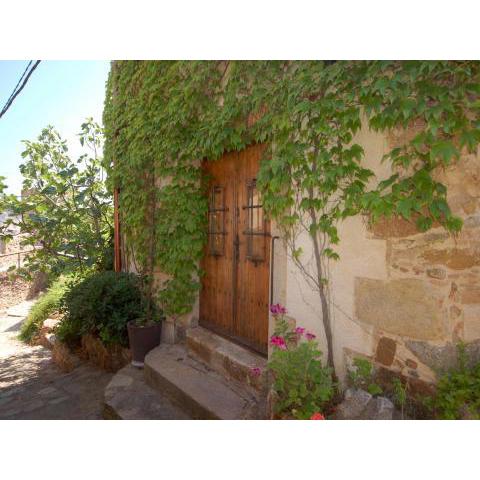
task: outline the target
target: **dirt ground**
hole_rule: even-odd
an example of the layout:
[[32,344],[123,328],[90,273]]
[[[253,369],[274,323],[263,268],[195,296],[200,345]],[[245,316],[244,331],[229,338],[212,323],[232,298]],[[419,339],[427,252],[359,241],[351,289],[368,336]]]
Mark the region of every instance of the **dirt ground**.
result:
[[6,312],[7,309],[26,300],[29,292],[29,283],[19,278],[10,278],[10,275],[5,272],[0,273],[0,315]]

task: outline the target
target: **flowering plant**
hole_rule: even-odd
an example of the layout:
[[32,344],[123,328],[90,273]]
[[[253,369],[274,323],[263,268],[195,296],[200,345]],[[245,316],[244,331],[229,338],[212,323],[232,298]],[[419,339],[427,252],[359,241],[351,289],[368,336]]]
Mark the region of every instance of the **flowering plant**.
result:
[[323,366],[320,359],[322,354],[314,335],[302,327],[291,328],[287,319],[285,308],[278,304],[271,306],[270,310],[275,319],[275,329],[270,341],[273,350],[268,365],[269,370],[273,373],[273,388],[275,395],[275,413],[282,417],[292,417],[298,419],[320,419],[320,413],[327,402],[333,397],[334,389],[331,369]]

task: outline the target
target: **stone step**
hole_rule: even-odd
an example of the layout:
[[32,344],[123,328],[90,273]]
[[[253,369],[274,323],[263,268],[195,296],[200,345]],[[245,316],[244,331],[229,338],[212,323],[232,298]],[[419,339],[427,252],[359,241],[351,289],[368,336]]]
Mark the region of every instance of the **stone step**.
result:
[[188,415],[170,401],[166,396],[161,394],[146,384],[142,370],[129,365],[117,371],[105,390],[103,416],[106,419],[139,420],[187,420],[191,418]]
[[187,330],[186,336],[186,343],[189,354],[228,379],[233,380],[241,385],[251,388],[258,394],[264,395],[267,384],[267,373],[266,371],[267,359],[262,356],[236,344],[202,327],[197,327]]
[[145,359],[144,374],[147,383],[169,398],[189,416],[194,419],[236,419],[259,418],[259,406],[255,397],[246,391],[241,391],[216,372],[208,368],[203,364],[188,355],[185,346],[178,344],[172,345],[162,344],[147,354]]

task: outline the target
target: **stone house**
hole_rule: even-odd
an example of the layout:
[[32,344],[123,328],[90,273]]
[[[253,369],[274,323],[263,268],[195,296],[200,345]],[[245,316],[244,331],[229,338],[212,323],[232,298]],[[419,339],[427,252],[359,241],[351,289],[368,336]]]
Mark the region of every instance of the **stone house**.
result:
[[[413,224],[398,218],[384,219],[371,226],[365,217],[352,217],[339,224],[339,261],[330,263],[329,301],[332,314],[334,361],[338,375],[343,381],[354,356],[372,360],[380,375],[402,375],[418,391],[427,391],[440,372],[456,362],[456,344],[463,341],[474,358],[480,358],[480,153],[463,155],[458,161],[435,175],[448,187],[448,201],[454,213],[464,220],[464,228],[455,238],[440,227],[419,234]],[[202,266],[205,271],[200,292],[191,313],[181,317],[167,319],[163,329],[163,342],[169,344],[180,343],[168,354],[159,350],[147,356],[145,373],[152,383],[181,384],[180,374],[165,371],[174,356],[184,356],[184,342],[189,354],[233,381],[261,390],[261,384],[249,374],[252,367],[264,366],[268,353],[268,340],[272,332],[273,320],[269,312],[269,304],[278,303],[285,305],[292,320],[315,334],[326,351],[318,294],[312,290],[289,256],[275,223],[264,218],[260,197],[254,181],[262,158],[263,145],[252,145],[240,152],[226,152],[222,158],[207,167],[214,180],[209,194],[209,240]],[[378,181],[389,177],[392,173],[389,166],[382,162],[383,155],[414,132],[418,125],[407,131],[393,131],[386,134],[373,132],[364,126],[353,140],[365,149],[364,165],[375,172]],[[132,270],[122,253],[123,242],[118,214],[121,197],[116,191],[116,269]],[[298,241],[306,256],[312,253],[311,243],[306,235]],[[186,379],[193,372],[181,371]]]

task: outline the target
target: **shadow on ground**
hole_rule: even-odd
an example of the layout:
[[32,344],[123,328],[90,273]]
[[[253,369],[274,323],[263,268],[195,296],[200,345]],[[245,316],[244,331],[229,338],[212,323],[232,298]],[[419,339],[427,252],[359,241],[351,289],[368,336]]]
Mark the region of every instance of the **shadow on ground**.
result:
[[53,362],[50,351],[44,347],[25,345],[16,338],[22,322],[20,319],[9,319],[5,317],[0,319],[0,419],[101,419],[104,399],[104,390],[113,375],[86,364],[82,364],[69,373],[63,373]]

